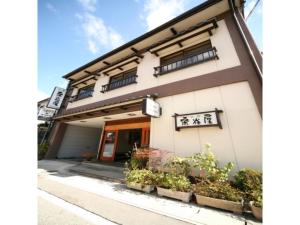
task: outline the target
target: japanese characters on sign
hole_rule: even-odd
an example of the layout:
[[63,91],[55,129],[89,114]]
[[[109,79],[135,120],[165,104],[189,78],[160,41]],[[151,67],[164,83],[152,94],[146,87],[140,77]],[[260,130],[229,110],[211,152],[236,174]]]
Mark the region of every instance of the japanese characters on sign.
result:
[[58,87],[55,87],[55,88],[48,103],[47,107],[50,108],[55,109],[59,109],[61,105],[66,92],[66,90],[62,88]]
[[156,117],[157,118],[161,116],[161,108],[159,104],[160,103],[158,103],[153,100],[149,98],[147,98],[143,100],[142,107],[142,112],[144,115],[148,115],[152,117]]
[[186,114],[176,114],[174,115],[175,121],[175,127],[176,131],[179,131],[181,127],[182,128],[202,127],[213,126],[218,126],[221,130],[222,128],[221,122],[219,117],[219,113],[224,111],[216,109],[214,111],[210,111],[194,113]]
[[38,120],[43,120],[48,121],[46,120],[51,120],[51,119],[53,116],[55,112],[55,110],[53,109],[48,108],[44,106],[42,106],[38,111]]

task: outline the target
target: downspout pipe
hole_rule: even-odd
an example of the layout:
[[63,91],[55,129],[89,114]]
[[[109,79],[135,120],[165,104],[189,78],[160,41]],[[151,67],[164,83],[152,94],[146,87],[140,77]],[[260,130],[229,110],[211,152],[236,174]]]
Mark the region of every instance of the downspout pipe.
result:
[[248,51],[251,59],[258,74],[261,81],[262,81],[262,72],[255,58],[251,48],[243,31],[235,13],[235,9],[233,1],[235,0],[228,0],[228,3],[231,10],[232,14],[234,18],[234,20],[238,28],[238,30],[240,34],[242,37],[242,39],[247,48]]

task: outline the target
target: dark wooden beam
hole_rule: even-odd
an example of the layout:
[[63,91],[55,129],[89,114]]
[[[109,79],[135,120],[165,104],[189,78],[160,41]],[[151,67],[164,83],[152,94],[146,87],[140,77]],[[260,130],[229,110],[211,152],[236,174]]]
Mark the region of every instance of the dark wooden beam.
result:
[[138,53],[138,50],[133,47],[131,47],[131,50],[136,53]]
[[111,64],[105,61],[102,62],[107,65],[111,65]]
[[118,67],[113,68],[104,72],[105,73],[103,74],[108,73],[119,68],[120,67],[122,67],[133,62],[137,61],[137,59],[132,59],[134,60],[131,60],[118,66]]
[[150,51],[151,53],[156,55],[159,51],[163,50],[179,43],[192,38],[204,33],[211,31],[211,30],[215,28],[213,27],[209,27],[209,28],[202,30],[193,34],[182,39],[177,41],[164,46],[158,49],[151,51]]
[[170,28],[171,32],[175,35],[179,34],[178,33],[175,29],[176,28],[171,27],[173,28]]
[[149,50],[151,53],[151,49],[155,48],[168,42],[174,39],[184,35],[198,29],[207,25],[212,24],[213,26],[209,28],[214,29],[218,28],[218,26],[216,18],[214,18],[212,19],[203,21],[194,26],[188,28],[184,31],[182,31],[178,33],[177,34],[167,38],[163,40],[156,43],[155,43],[148,48],[148,52]]
[[137,62],[135,63],[139,64],[138,59],[135,59],[134,62]]
[[124,69],[120,67],[117,68],[122,71],[124,70]]
[[125,110],[129,109],[127,108],[129,107],[121,106],[120,105],[120,109]]
[[107,110],[101,110],[101,112],[106,113],[110,112]]
[[102,73],[106,76],[108,76],[110,75],[106,72],[104,72]]
[[77,87],[78,85],[82,83],[87,84],[86,81],[87,83],[87,81],[92,79],[96,81],[96,79],[94,75],[86,74],[88,75],[84,76],[78,80],[73,82],[72,82],[71,86],[74,87],[78,88]]
[[95,73],[85,70],[84,72],[90,75],[100,76],[102,74]]

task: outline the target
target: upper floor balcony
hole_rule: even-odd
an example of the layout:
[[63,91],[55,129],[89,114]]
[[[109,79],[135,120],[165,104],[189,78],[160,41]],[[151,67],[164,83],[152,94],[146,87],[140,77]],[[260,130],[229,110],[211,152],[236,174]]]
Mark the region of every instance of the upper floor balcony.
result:
[[154,75],[155,77],[171,72],[181,69],[198,64],[211,60],[215,59],[219,59],[216,48],[212,47],[210,48],[200,52],[185,56],[170,63],[164,64],[160,66],[154,67]]
[[101,92],[103,93],[119,88],[132,84],[137,83],[136,78],[138,77],[134,72],[133,74],[129,74],[124,76],[118,77],[114,79],[114,77],[111,78],[109,83],[102,86],[102,88]]

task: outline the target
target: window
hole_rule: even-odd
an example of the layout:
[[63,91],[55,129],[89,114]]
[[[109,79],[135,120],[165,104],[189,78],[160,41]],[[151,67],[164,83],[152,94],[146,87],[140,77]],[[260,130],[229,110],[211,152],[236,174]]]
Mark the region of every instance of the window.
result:
[[183,58],[186,58],[190,56],[197,55],[197,53],[205,52],[206,51],[212,48],[210,40],[202,43],[183,50],[181,51],[165,57],[161,58],[161,65],[164,65],[179,61],[180,60]]
[[89,97],[91,97],[93,93],[95,84],[94,84],[87,86],[79,89],[77,96],[77,100],[83,99]]
[[218,58],[216,54],[216,49],[212,47],[210,40],[199,44],[191,47],[180,51],[162,58],[161,57],[160,63],[161,61],[161,66],[157,67],[154,68],[155,72],[154,76],[160,75],[169,72],[182,68],[200,63],[211,59]]
[[129,85],[130,84],[137,83],[136,80],[137,74],[136,76],[137,71],[136,67],[135,69],[127,71],[117,75],[111,77],[109,83],[105,85],[102,86],[102,93],[125,86]]

